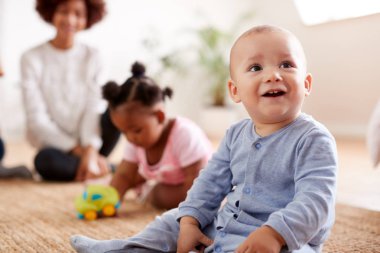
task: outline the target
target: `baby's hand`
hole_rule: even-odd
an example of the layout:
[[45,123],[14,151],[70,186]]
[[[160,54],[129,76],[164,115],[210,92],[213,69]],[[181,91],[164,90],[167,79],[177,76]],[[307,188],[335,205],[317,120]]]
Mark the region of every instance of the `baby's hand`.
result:
[[186,216],[181,218],[180,224],[180,228],[179,237],[177,243],[177,253],[187,253],[191,251],[199,252],[203,252],[205,248],[214,242],[200,231],[199,225],[197,220],[190,216]]
[[235,253],[249,253],[253,252],[258,253],[279,253],[283,245],[285,245],[285,242],[281,235],[272,228],[268,226],[263,226],[258,229],[250,234],[246,240],[236,249]]

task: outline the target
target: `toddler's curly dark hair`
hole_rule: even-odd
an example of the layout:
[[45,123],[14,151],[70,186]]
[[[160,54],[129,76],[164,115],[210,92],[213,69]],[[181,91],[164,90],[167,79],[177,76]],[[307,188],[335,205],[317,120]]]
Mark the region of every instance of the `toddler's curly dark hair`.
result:
[[132,76],[125,81],[122,85],[118,85],[116,82],[111,81],[107,83],[103,86],[103,96],[108,102],[110,107],[114,108],[126,102],[130,102],[135,101],[140,102],[144,106],[149,107],[159,102],[164,101],[166,96],[171,98],[173,93],[172,89],[168,87],[162,89],[158,86],[154,80],[149,77],[145,75],[145,66],[139,62],[135,62],[132,66],[131,70]]
[[[86,6],[87,10],[87,24],[86,29],[88,29],[98,22],[102,20],[106,13],[105,2],[104,0],[83,0]],[[39,14],[42,18],[42,19],[51,24],[54,14],[56,10],[59,5],[68,1],[69,0],[36,0],[36,9]]]

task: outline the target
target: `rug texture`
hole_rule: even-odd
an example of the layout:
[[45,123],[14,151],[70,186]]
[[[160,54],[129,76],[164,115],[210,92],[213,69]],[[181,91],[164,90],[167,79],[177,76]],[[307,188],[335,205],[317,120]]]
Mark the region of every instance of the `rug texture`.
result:
[[[142,230],[154,217],[162,212],[145,205],[138,203],[132,199],[127,199],[122,205],[117,217],[100,219],[90,222],[77,219],[74,207],[74,198],[83,192],[84,186],[78,183],[51,183],[16,180],[0,181],[0,252],[37,252],[41,253],[56,252],[73,252],[69,243],[69,237],[74,234],[83,234],[98,239],[126,238]],[[337,216],[333,231],[326,244],[323,252],[334,253],[356,252],[371,253],[380,253],[380,213],[338,204],[337,209]]]

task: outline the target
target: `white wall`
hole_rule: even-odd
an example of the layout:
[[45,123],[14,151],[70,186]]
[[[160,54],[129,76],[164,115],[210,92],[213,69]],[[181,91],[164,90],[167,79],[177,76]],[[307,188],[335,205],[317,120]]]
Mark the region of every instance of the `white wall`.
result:
[[[233,1],[225,0],[195,0],[191,1],[183,0],[143,0],[137,1],[114,0],[108,1],[109,13],[105,20],[80,36],[80,40],[84,41],[100,48],[105,56],[109,67],[109,78],[121,82],[129,75],[130,65],[137,59],[147,64],[149,74],[158,69],[155,58],[175,48],[184,48],[193,40],[188,31],[207,23],[228,29],[239,14],[251,11],[255,13],[250,24],[268,23],[278,25],[293,31],[303,43],[308,58],[309,68],[314,77],[314,90],[305,105],[305,111],[324,123],[337,135],[364,136],[368,119],[380,93],[379,72],[380,46],[380,14],[354,19],[314,26],[306,26],[302,24],[292,0],[270,0],[262,1],[240,0]],[[0,0],[0,57],[7,76],[0,81],[2,86],[6,86],[7,106],[2,108],[22,111],[18,95],[19,69],[18,65],[21,53],[32,46],[47,40],[53,36],[53,28],[41,21],[34,9],[34,0]],[[200,80],[194,76],[181,78],[170,76],[162,80],[163,84],[171,84],[175,90],[174,99],[169,105],[169,111],[175,114],[180,113],[197,121],[201,109],[201,98],[207,80]],[[157,38],[162,46],[155,52],[149,52],[141,44],[142,40],[148,38]],[[20,128],[20,124],[12,125],[13,119],[1,117],[2,125]],[[244,24],[240,30],[245,30],[250,25]],[[195,66],[187,66],[191,69]]]
[[[181,49],[186,48],[194,39],[191,34],[194,29],[206,24],[211,24],[228,29],[229,25],[233,22],[238,14],[245,10],[249,0],[239,0],[238,4],[228,0],[195,0],[191,1],[183,0],[174,1],[170,0],[145,0],[136,1],[114,0],[108,2],[108,14],[104,20],[91,29],[80,34],[79,40],[90,44],[99,48],[105,57],[109,71],[109,78],[122,83],[130,74],[130,65],[138,59],[147,65],[147,75],[154,74],[159,68],[156,58],[177,48]],[[34,9],[35,1],[27,0],[0,0],[1,6],[0,10],[1,22],[3,28],[0,32],[0,58],[6,74],[0,81],[5,96],[11,98],[5,101],[3,111],[13,111],[12,115],[23,115],[19,91],[19,60],[22,52],[35,45],[51,39],[54,35],[54,31],[51,26],[42,21]],[[163,79],[162,85],[171,85],[175,91],[173,101],[168,104],[169,112],[173,114],[181,114],[189,117],[197,121],[198,113],[201,108],[201,98],[205,84],[194,78],[175,78],[169,76]],[[23,131],[24,125],[24,119],[15,120],[6,116],[1,118],[3,131],[3,135],[9,135],[11,139],[16,134]],[[147,39],[157,39],[160,45],[153,53],[142,46],[142,40]]]
[[311,114],[317,119],[326,124],[335,135],[364,137],[370,115],[377,101],[380,97],[380,81],[378,77],[380,72],[380,14],[318,25],[314,26],[307,26],[303,25],[292,1],[288,0],[279,1],[275,0],[268,0],[264,1],[252,1],[252,9],[257,10],[256,21],[262,23],[270,23],[285,27],[295,33],[303,44],[308,58],[309,70],[314,76],[313,90],[305,105],[305,111]]

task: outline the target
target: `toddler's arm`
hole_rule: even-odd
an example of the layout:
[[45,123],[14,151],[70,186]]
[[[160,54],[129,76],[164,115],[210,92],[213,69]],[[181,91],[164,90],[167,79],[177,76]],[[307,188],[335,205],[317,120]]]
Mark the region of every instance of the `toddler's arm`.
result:
[[[178,207],[179,203],[183,201],[186,197],[187,192],[192,185],[194,180],[198,175],[198,173],[203,163],[201,160],[181,169],[185,172],[185,178],[184,182],[178,185],[172,185],[164,183],[160,183],[156,185],[154,189],[151,193],[151,200],[153,205],[160,208],[169,209],[173,208]],[[169,178],[173,176],[170,170],[168,173],[163,173],[162,176],[167,179],[171,179]]]
[[110,185],[114,187],[118,192],[119,194],[120,200],[122,200],[127,190],[132,188],[144,182],[146,180],[142,178],[138,172],[138,165],[134,163],[129,162],[125,160],[123,160],[117,168],[115,173],[111,181]]
[[203,252],[204,248],[211,245],[214,242],[204,234],[201,231],[199,227],[199,222],[194,218],[190,216],[183,216],[180,221],[180,228],[179,235],[177,243],[177,253],[187,253],[194,250]]
[[285,243],[283,237],[272,228],[268,226],[263,226],[251,233],[248,237],[237,249],[234,253],[243,253],[266,252],[276,252],[276,253],[280,252],[281,248]]

